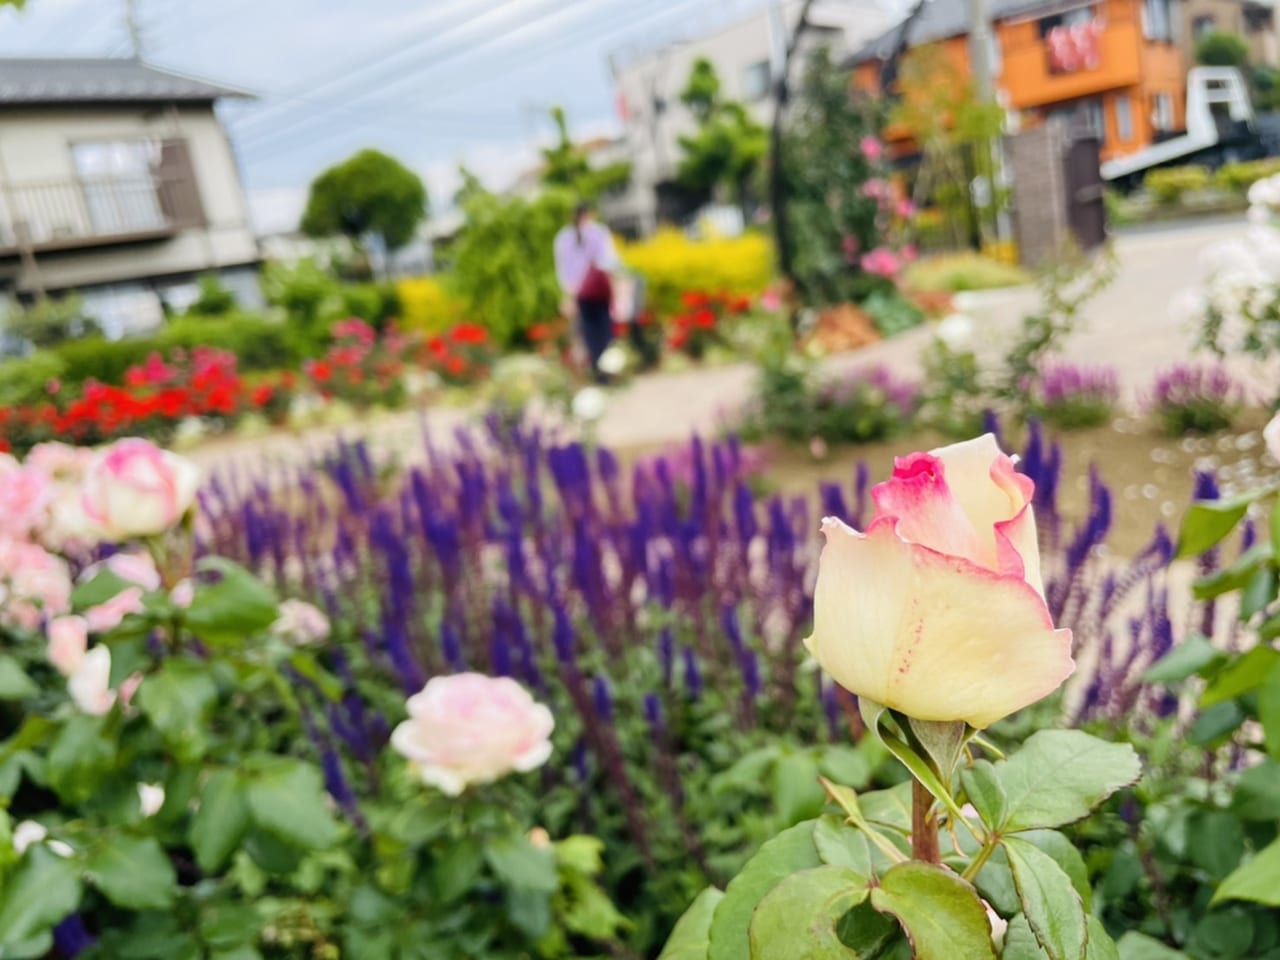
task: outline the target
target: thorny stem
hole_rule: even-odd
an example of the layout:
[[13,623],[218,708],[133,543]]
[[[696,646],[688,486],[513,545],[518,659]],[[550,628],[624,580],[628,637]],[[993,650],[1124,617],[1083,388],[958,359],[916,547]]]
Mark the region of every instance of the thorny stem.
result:
[[938,837],[937,814],[933,794],[917,780],[912,781],[912,860],[935,864],[940,863],[940,853]]

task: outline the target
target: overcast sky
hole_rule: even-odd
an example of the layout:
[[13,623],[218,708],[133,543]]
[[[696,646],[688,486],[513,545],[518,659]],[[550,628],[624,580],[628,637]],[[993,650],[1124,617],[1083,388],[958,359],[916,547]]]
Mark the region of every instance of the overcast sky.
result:
[[[251,104],[227,103],[221,108],[236,145],[258,228],[269,231],[294,227],[311,177],[365,145],[392,153],[425,176],[437,208],[444,206],[456,185],[455,168],[461,160],[494,186],[501,186],[532,161],[535,140],[548,137],[547,107],[555,102],[565,106],[576,133],[585,137],[617,128],[606,57],[629,44],[657,42],[762,7],[764,0],[136,0],[145,59],[160,65],[248,89],[260,98]],[[125,55],[129,49],[124,0],[28,0],[25,11],[0,10],[0,56]]]

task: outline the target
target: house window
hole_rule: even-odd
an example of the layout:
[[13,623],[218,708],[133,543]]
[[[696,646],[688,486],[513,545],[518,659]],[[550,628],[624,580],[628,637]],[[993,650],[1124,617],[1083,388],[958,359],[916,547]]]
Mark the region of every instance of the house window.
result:
[[743,97],[748,101],[759,101],[768,96],[771,82],[771,73],[769,61],[765,60],[750,64],[745,69],[743,75]]
[[1133,139],[1133,129],[1131,103],[1129,97],[1125,95],[1121,95],[1116,98],[1115,105],[1117,135],[1119,142],[1127,142]]
[[1081,104],[1080,111],[1083,126],[1091,136],[1096,137],[1101,141],[1105,140],[1105,122],[1103,105],[1100,99],[1088,99]]
[[1170,0],[1143,0],[1142,9],[1142,20],[1144,36],[1148,39],[1169,42],[1173,41],[1173,20]]
[[1166,93],[1156,93],[1152,99],[1152,125],[1155,130],[1161,132],[1167,132],[1172,130],[1174,125],[1172,97]]
[[161,186],[156,174],[160,164],[161,144],[155,141],[137,140],[108,142],[80,142],[72,145],[71,152],[89,220],[95,234],[106,235],[149,231],[163,228],[168,222],[162,207]]
[[1215,18],[1211,15],[1202,15],[1194,18],[1192,25],[1192,34],[1194,39],[1198,40],[1207,34],[1215,31]]

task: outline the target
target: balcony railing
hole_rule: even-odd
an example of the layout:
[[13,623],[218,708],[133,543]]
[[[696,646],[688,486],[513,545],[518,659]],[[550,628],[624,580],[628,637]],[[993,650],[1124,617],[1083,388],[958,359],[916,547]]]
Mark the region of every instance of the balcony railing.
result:
[[0,256],[12,256],[27,250],[33,253],[115,243],[160,239],[201,221],[200,206],[194,183],[190,178],[164,178],[151,174],[75,179],[0,186]]

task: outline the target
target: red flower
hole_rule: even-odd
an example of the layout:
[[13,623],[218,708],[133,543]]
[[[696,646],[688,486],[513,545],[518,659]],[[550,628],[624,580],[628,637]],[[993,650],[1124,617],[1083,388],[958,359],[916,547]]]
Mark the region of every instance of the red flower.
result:
[[461,357],[454,355],[450,355],[444,359],[444,366],[447,373],[453,376],[460,376],[466,371],[467,365],[466,361]]
[[487,331],[479,325],[467,323],[463,323],[454,327],[448,336],[456,344],[482,345],[488,341]]
[[331,379],[332,373],[331,367],[325,361],[310,361],[307,365],[307,369],[310,376],[318,383],[326,383]]
[[430,353],[437,358],[442,359],[448,354],[448,347],[444,339],[438,336],[432,336],[427,343],[427,348]]
[[681,301],[684,306],[691,309],[703,307],[709,302],[709,298],[707,294],[699,291],[686,291],[681,296]]
[[552,338],[554,335],[554,331],[550,323],[536,323],[528,328],[527,335],[531,343],[539,343]]
[[270,384],[264,384],[255,388],[251,396],[251,400],[254,406],[260,408],[269,403],[272,398],[274,391]]
[[713,329],[716,323],[716,316],[713,310],[703,308],[693,314],[691,320],[693,326],[702,329]]

